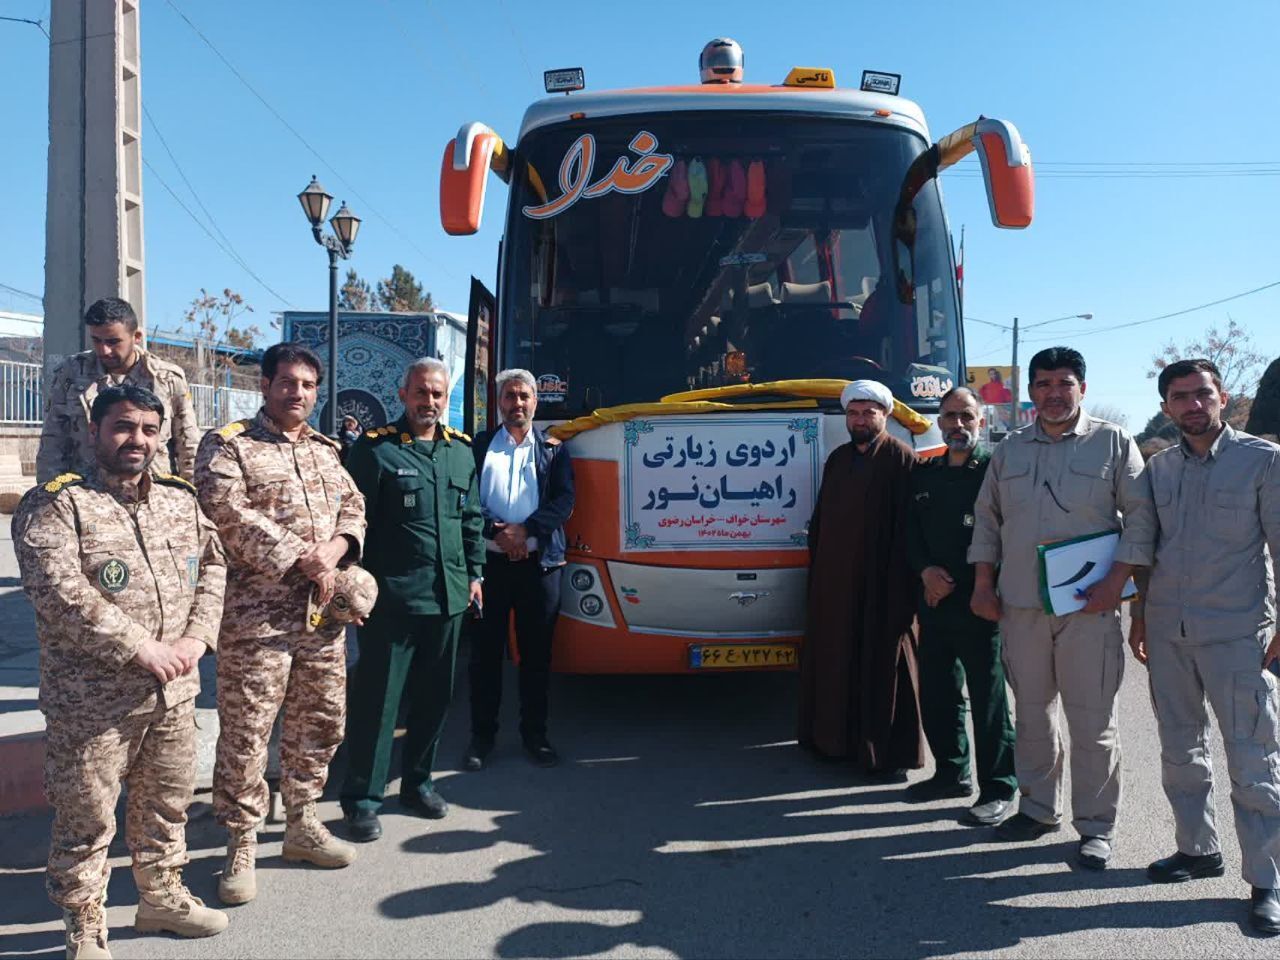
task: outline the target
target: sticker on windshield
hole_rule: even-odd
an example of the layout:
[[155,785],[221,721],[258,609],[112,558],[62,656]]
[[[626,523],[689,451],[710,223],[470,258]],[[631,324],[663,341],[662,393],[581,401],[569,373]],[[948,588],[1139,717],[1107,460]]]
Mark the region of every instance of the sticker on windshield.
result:
[[674,161],[672,154],[657,153],[658,137],[643,129],[629,142],[629,149],[640,157],[632,162],[625,156],[619,157],[605,176],[595,183],[591,183],[597,151],[595,137],[584,133],[568,149],[559,168],[560,197],[539,205],[522,207],[524,215],[533,219],[547,219],[563,213],[583,198],[597,198],[615,191],[626,194],[638,194],[649,190],[661,180]]
[[719,261],[719,266],[723,267],[749,265],[766,262],[768,258],[766,253],[739,253],[722,257]]
[[539,402],[553,404],[561,403],[565,401],[568,389],[568,382],[555,374],[543,374],[537,378],[537,393]]
[[910,383],[910,392],[913,397],[924,399],[937,399],[945,395],[953,386],[953,380],[949,377],[941,377],[936,375],[914,376]]

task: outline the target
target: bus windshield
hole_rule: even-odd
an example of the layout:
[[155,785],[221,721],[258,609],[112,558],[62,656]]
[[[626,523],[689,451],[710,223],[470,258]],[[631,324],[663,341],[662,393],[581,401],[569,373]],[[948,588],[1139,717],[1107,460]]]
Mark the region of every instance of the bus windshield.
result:
[[928,408],[962,374],[957,303],[950,243],[935,182],[930,182],[914,199],[916,227],[912,272],[916,302],[903,305],[895,294],[892,221],[904,173],[926,144],[908,131],[882,124],[819,117],[719,111],[621,117],[544,127],[528,134],[514,153],[510,212],[503,253],[499,355],[502,366],[529,369],[539,382],[538,419],[573,417],[604,406],[656,401],[665,394],[724,385],[815,378],[874,378],[888,385],[903,402]]

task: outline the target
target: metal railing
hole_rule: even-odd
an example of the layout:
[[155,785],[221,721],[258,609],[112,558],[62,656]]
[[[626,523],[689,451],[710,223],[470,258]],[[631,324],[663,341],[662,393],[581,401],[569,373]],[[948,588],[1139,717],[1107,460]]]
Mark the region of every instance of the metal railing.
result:
[[[26,363],[11,361],[0,361],[0,424],[28,426],[40,426],[43,421],[42,365],[35,363]],[[254,416],[262,401],[259,391],[192,384],[191,392],[199,426],[206,428],[213,428],[235,420]]]
[[0,423],[18,425],[40,425],[43,420],[42,368],[40,364],[9,361],[0,361]]

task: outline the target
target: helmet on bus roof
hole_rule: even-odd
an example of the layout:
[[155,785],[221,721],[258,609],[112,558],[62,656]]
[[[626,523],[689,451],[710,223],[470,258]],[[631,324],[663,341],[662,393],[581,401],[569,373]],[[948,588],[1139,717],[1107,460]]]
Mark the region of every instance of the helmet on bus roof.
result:
[[716,38],[703,47],[699,60],[701,83],[741,83],[743,79],[744,57],[741,46],[735,41],[728,38]]

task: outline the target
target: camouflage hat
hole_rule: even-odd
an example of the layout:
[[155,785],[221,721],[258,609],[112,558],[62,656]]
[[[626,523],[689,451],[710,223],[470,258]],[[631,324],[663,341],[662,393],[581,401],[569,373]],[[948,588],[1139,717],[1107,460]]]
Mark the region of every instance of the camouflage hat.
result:
[[372,610],[378,595],[378,588],[374,576],[361,567],[352,565],[338,570],[333,595],[327,605],[319,608],[315,602],[316,590],[314,584],[309,597],[307,627],[311,631],[328,624],[344,624],[366,618]]

